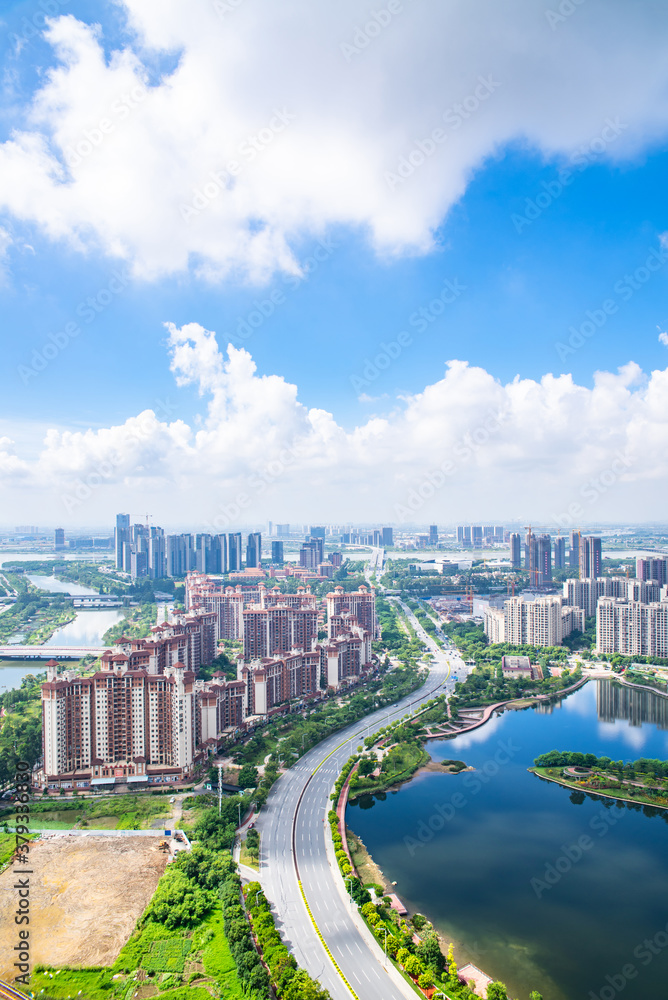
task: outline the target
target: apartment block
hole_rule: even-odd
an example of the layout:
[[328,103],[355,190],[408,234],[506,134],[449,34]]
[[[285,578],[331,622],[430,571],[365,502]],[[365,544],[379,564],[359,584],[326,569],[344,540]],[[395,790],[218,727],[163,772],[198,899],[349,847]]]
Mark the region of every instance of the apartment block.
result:
[[597,610],[597,652],[606,654],[619,653],[625,655],[644,655],[668,658],[668,600],[648,603],[609,597],[599,599]]
[[337,586],[334,591],[326,595],[326,604],[328,624],[328,638],[332,638],[331,622],[333,618],[343,613],[349,614],[355,617],[360,627],[370,633],[373,640],[379,637],[379,630],[375,607],[376,596],[374,587],[369,591],[365,586],[361,586],[358,591],[346,593],[342,586]]
[[532,645],[538,647],[556,646],[561,645],[563,638],[576,629],[584,630],[584,612],[575,607],[563,607],[560,597],[546,597],[530,600],[520,597],[514,597],[504,602],[504,610],[489,608],[485,610],[484,621],[485,632],[490,642],[506,642],[515,645]]
[[296,649],[279,656],[244,658],[239,659],[237,666],[237,678],[244,684],[247,716],[265,716],[292,699],[301,698],[311,698],[320,694],[320,652]]

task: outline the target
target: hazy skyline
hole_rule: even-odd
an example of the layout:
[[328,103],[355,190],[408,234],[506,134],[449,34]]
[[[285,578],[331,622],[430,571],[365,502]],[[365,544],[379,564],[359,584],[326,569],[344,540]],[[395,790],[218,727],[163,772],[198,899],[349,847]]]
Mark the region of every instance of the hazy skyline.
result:
[[522,0],[504,4],[394,0],[369,7],[358,0],[314,8],[303,1],[220,0],[187,8],[178,2],[42,2],[5,4],[0,161],[3,357],[0,404],[0,499],[5,523],[109,525],[116,511],[151,512],[155,522],[204,530],[236,505],[229,523],[370,521],[390,523],[533,519],[558,526],[661,519],[668,476],[667,164],[668,8],[654,0],[560,4]]

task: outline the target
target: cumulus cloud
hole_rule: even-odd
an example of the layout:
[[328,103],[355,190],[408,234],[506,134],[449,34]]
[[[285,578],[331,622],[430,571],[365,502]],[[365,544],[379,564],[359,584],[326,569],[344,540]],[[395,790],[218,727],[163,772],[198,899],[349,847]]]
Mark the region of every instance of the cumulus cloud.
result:
[[598,372],[591,387],[576,384],[571,376],[546,374],[540,381],[518,377],[505,385],[483,369],[456,359],[448,362],[442,377],[419,393],[394,400],[392,411],[346,430],[331,413],[301,404],[297,387],[278,375],[259,375],[248,351],[229,345],[221,351],[214,334],[194,322],[180,327],[167,323],[171,368],[178,386],[195,386],[205,405],[198,421],[167,420],[149,409],[113,427],[82,431],[50,429],[35,460],[21,457],[8,439],[0,439],[0,466],[7,504],[19,505],[33,492],[42,504],[45,490],[53,490],[53,510],[69,515],[74,524],[91,519],[94,508],[107,517],[126,506],[126,496],[149,503],[158,520],[219,528],[260,519],[369,519],[391,521],[452,521],[462,516],[555,518],[577,506],[576,521],[662,516],[667,481],[668,369],[645,373],[633,362],[615,372]]
[[[433,248],[435,233],[477,169],[510,143],[522,143],[547,157],[622,158],[634,156],[665,135],[668,122],[668,8],[651,0],[590,0],[555,22],[548,0],[460,0],[405,3],[391,16],[358,0],[316,5],[303,0],[184,4],[179,0],[118,0],[127,15],[129,31],[122,44],[106,57],[99,29],[68,15],[50,20],[44,33],[57,58],[9,138],[0,145],[0,207],[14,219],[39,226],[48,236],[83,251],[93,248],[128,262],[136,275],[147,279],[191,269],[213,281],[232,274],[260,282],[276,271],[299,273],[296,248],[300,240],[340,225],[362,232],[381,255],[423,252]],[[176,67],[154,79],[151,70],[166,55]]]

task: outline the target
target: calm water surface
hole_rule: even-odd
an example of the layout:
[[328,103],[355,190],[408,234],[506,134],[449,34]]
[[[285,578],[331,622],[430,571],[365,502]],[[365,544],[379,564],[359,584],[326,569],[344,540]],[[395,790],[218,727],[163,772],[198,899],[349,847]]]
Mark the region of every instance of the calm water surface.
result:
[[[643,756],[666,759],[668,752],[668,699],[615,687],[608,680],[588,684],[547,713],[534,709],[506,712],[478,730],[450,741],[433,741],[426,746],[434,759],[460,758],[477,770],[456,775],[425,773],[393,792],[349,806],[346,821],[361,838],[411,911],[423,911],[447,939],[455,942],[459,966],[471,961],[508,985],[511,996],[526,1000],[531,989],[538,989],[546,1000],[610,1000],[618,995],[627,1000],[667,1000],[668,988],[668,813],[632,808],[580,795],[526,773],[536,755],[555,748],[579,750],[627,760]],[[573,847],[582,836],[589,838],[579,860]],[[654,956],[642,944],[658,935]],[[621,967],[631,965],[637,974],[626,980]]]

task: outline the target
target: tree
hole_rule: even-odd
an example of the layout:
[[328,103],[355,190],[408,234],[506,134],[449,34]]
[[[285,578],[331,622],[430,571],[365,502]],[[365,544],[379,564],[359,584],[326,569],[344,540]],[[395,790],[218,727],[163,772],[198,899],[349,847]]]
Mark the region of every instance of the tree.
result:
[[322,988],[318,982],[314,980],[303,970],[299,970],[293,976],[283,994],[283,1000],[331,1000],[330,994],[326,989]]
[[417,977],[423,972],[423,966],[419,959],[414,955],[410,955],[404,964],[404,967],[406,971],[410,976]]
[[440,970],[444,970],[445,964],[444,956],[441,951],[437,934],[432,930],[425,935],[423,940],[417,949],[417,953],[422,962],[427,966],[430,966]]
[[487,1000],[508,1000],[507,987],[499,981],[490,984],[487,988]]
[[256,767],[251,764],[244,764],[239,771],[238,779],[239,789],[253,788],[257,787],[259,780],[258,771]]
[[541,994],[537,991],[532,991],[529,996],[529,1000],[543,1000],[542,994]]
[[366,777],[370,775],[375,769],[377,765],[377,759],[369,757],[364,757],[360,762],[358,770],[361,776]]

